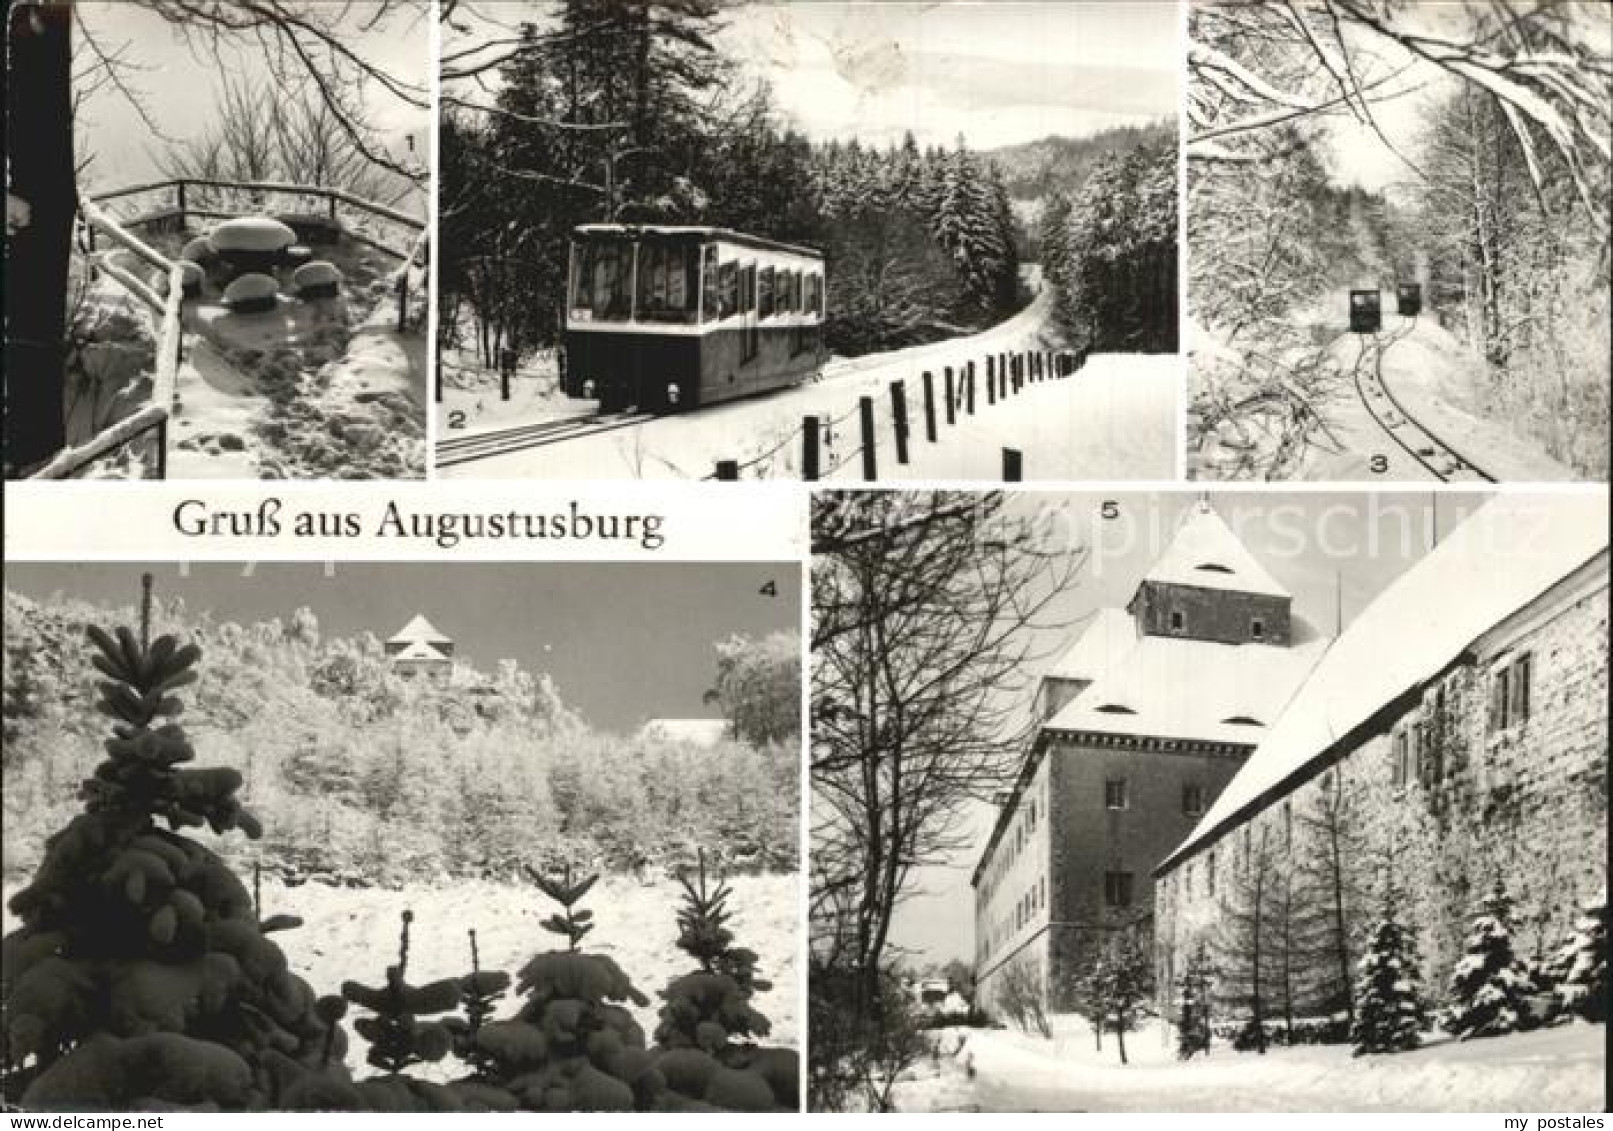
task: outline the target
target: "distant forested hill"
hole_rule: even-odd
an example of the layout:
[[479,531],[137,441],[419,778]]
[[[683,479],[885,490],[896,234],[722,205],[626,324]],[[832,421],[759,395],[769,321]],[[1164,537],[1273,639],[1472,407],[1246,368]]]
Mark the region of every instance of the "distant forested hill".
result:
[[1011,199],[1022,202],[1041,201],[1055,192],[1073,197],[1085,182],[1101,158],[1107,154],[1128,152],[1142,146],[1175,139],[1175,122],[1160,121],[1146,125],[1118,127],[1080,138],[1050,136],[1034,141],[990,150],[983,155],[996,162],[1002,171],[1005,186]]

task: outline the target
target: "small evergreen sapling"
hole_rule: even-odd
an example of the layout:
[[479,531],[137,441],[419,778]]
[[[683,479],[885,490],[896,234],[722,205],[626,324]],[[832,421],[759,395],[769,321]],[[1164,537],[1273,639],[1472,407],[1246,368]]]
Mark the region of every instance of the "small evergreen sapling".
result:
[[1463,1040],[1504,1034],[1517,1030],[1526,1014],[1524,1000],[1533,987],[1527,967],[1514,955],[1511,927],[1511,901],[1499,879],[1490,895],[1480,903],[1469,929],[1463,956],[1456,965],[1448,984],[1447,1005],[1440,1022],[1446,1029]]
[[1409,1050],[1419,1046],[1427,1021],[1420,997],[1421,985],[1414,933],[1397,920],[1392,901],[1373,929],[1366,954],[1360,959],[1354,997],[1354,1023],[1350,1034],[1355,1056]]
[[733,890],[723,882],[709,889],[702,852],[695,882],[680,874],[685,900],[677,915],[679,934],[676,945],[698,962],[697,970],[674,978],[661,994],[664,1001],[655,1035],[658,1050],[655,1063],[669,1085],[662,1106],[677,1110],[769,1111],[798,1109],[798,1058],[792,1049],[758,1047],[753,1038],[766,1036],[771,1027],[767,1018],[749,1004],[753,996],[772,987],[757,975],[758,956],[749,949],[735,946],[728,903]]
[[256,839],[262,830],[236,797],[243,780],[232,767],[191,768],[196,753],[177,719],[184,706],[176,693],[196,680],[200,649],[169,634],[150,640],[151,579],[144,576],[140,632],[89,628],[93,664],[102,675],[96,708],[114,721],[104,759],[80,788],[84,810],[51,838],[34,879],[9,904],[23,924],[4,939],[4,1100],[31,1108],[240,1110],[281,1106],[300,1080],[341,1062],[345,1046],[338,1013],[289,972],[284,954],[265,935],[251,896],[219,856],[179,831],[205,827],[221,835],[237,829]]
[[650,1110],[665,1085],[645,1049],[644,1033],[622,1003],[649,1004],[611,957],[583,952],[580,943],[592,929],[592,912],[577,906],[597,880],[597,875],[573,882],[570,867],[557,880],[526,869],[542,892],[561,907],[540,924],[543,929],[566,940],[566,949],[539,952],[520,970],[516,990],[526,998],[515,1017],[482,1024],[475,1041],[495,1082],[514,1096],[520,1108],[542,1112]]
[[1179,1059],[1188,1060],[1198,1051],[1208,1055],[1211,1045],[1210,994],[1212,974],[1204,946],[1201,942],[1193,953],[1177,982],[1178,1003],[1177,1052]]

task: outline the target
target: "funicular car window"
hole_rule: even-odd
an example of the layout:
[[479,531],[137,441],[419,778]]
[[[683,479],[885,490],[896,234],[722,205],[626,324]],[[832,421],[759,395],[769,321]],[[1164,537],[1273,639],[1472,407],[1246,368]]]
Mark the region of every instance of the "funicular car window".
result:
[[769,266],[761,269],[759,274],[758,293],[758,310],[760,318],[768,318],[773,316],[776,308],[775,297],[775,289],[776,271],[774,267]]
[[738,261],[724,261],[718,265],[718,285],[720,317],[726,319],[739,311],[740,307],[739,281],[740,274]]
[[702,320],[714,321],[721,317],[721,310],[718,253],[716,246],[707,246],[702,249],[702,269],[701,292]]
[[691,247],[645,240],[639,244],[638,285],[636,316],[640,321],[689,322],[695,319],[696,284],[696,260]]
[[625,321],[631,317],[632,245],[619,242],[585,243],[577,244],[576,267],[574,280],[573,311],[600,320]]

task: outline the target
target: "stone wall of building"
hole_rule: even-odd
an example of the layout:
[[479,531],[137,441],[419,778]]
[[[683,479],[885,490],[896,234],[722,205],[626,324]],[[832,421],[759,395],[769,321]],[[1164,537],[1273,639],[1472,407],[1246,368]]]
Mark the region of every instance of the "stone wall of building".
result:
[[1009,965],[1028,966],[1040,992],[1045,993],[1045,938],[1050,916],[1050,884],[1049,757],[1045,754],[1038,768],[1014,801],[1014,809],[985,862],[975,883],[975,964],[978,1002],[989,1011],[1000,1012],[1000,990]]
[[[1206,809],[1228,784],[1246,758],[1249,748],[1178,743],[1168,750],[1155,740],[1094,739],[1084,742],[1056,742],[1049,753],[1051,835],[1050,921],[1048,970],[1050,997],[1057,1010],[1071,1009],[1070,986],[1075,977],[1088,968],[1110,934],[1148,919],[1153,906],[1152,869],[1193,830],[1201,813],[1186,811],[1184,793],[1189,786],[1199,789],[1199,801]],[[1107,873],[1131,876],[1130,906],[1110,906],[1106,880]],[[1126,808],[1110,809],[1106,794],[1110,782],[1125,782]]]
[[[1488,635],[1442,675],[1385,710],[1368,736],[1313,770],[1313,776],[1160,877],[1157,887],[1155,949],[1162,999],[1194,947],[1203,941],[1214,958],[1225,931],[1224,907],[1235,871],[1248,865],[1248,844],[1263,832],[1279,853],[1276,872],[1324,888],[1310,899],[1330,900],[1335,889],[1314,871],[1332,829],[1344,845],[1342,890],[1351,962],[1359,953],[1361,935],[1381,909],[1387,884],[1393,886],[1401,915],[1417,929],[1426,990],[1438,1001],[1461,948],[1475,903],[1499,880],[1515,900],[1515,944],[1523,955],[1550,953],[1572,925],[1577,902],[1605,886],[1607,795],[1608,595],[1604,560],[1600,580],[1568,586]],[[1501,726],[1492,706],[1499,678],[1526,654],[1531,668],[1528,719]],[[1325,996],[1319,989],[1295,1005],[1301,1014],[1316,1009]],[[1330,971],[1323,967],[1300,990],[1326,984]],[[1328,828],[1317,829],[1317,817],[1330,811],[1338,815]]]

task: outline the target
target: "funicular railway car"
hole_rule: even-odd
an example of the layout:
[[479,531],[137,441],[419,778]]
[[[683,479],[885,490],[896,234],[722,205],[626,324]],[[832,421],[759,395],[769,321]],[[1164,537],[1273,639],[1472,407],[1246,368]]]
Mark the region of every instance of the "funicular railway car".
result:
[[598,398],[601,410],[680,411],[793,385],[817,371],[827,359],[823,331],[827,295],[824,261],[820,252],[713,227],[594,224],[576,228],[572,242],[567,305],[563,391],[573,397]]

